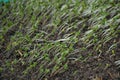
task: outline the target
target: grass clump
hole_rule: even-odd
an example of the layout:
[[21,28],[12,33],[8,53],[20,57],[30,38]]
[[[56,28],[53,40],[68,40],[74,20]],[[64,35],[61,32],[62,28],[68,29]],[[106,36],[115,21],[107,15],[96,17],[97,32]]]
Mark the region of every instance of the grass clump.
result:
[[[9,65],[12,66],[12,71],[14,71],[12,74],[6,76],[2,75],[3,78],[14,76],[16,73],[19,74],[11,79],[24,79],[31,78],[28,80],[33,80],[31,79],[38,80],[43,80],[44,78],[48,78],[53,77],[58,74],[66,72],[69,68],[71,61],[73,62],[80,61],[84,63],[85,62],[92,56],[95,55],[91,53],[100,53],[99,56],[106,53],[111,53],[116,54],[116,50],[119,44],[120,22],[120,18],[119,20],[120,14],[120,3],[115,0],[107,0],[109,1],[101,0],[66,0],[62,1],[58,0],[49,1],[51,0],[28,0],[30,1],[22,0],[18,1],[16,0],[12,0],[8,3],[2,6],[0,10],[0,46],[0,51],[4,61],[2,65],[7,67],[7,61],[9,61]],[[10,70],[6,73],[6,69],[2,69],[3,74],[8,74]],[[82,55],[83,53],[81,52],[90,53],[86,56]],[[17,67],[16,71],[13,69]],[[14,64],[11,63],[14,62]],[[92,48],[92,52],[91,51]]]

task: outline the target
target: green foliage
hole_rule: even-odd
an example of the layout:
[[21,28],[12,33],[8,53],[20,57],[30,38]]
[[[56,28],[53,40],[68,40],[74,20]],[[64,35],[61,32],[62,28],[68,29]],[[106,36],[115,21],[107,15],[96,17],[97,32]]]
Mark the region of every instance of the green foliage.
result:
[[[101,0],[47,0],[27,0],[29,1],[23,0],[12,0],[9,5],[5,5],[0,8],[4,10],[2,11],[0,17],[0,48],[5,47],[5,52],[10,52],[13,48],[13,51],[8,55],[12,55],[12,58],[16,59],[14,60],[12,65],[11,63],[6,61],[5,65],[9,67],[14,64],[15,65],[17,65],[17,63],[21,63],[24,68],[19,72],[21,73],[29,75],[28,73],[38,73],[39,75],[34,76],[36,80],[38,80],[39,77],[43,77],[56,74],[61,70],[65,71],[69,69],[69,65],[66,63],[72,58],[71,55],[77,55],[73,53],[76,51],[74,50],[78,49],[82,51],[88,50],[88,48],[92,48],[94,52],[95,51],[99,53],[105,52],[110,52],[115,55],[115,50],[114,50],[117,46],[118,43],[117,40],[119,36],[120,30],[119,26],[120,22],[120,5],[119,3],[115,3],[114,0],[107,0],[109,1]],[[91,52],[88,56],[84,58],[81,54],[81,52],[79,52],[78,57],[73,60],[78,60],[84,62],[90,57],[95,54]],[[83,43],[79,45],[81,46],[74,46],[79,43]],[[104,46],[106,46],[106,50],[104,52]],[[110,66],[106,63],[106,67]],[[14,71],[13,67],[10,71]],[[110,43],[108,48],[107,45],[108,43]],[[18,49],[21,52],[17,52]],[[14,47],[18,47],[14,49]],[[0,68],[1,72],[2,68]]]

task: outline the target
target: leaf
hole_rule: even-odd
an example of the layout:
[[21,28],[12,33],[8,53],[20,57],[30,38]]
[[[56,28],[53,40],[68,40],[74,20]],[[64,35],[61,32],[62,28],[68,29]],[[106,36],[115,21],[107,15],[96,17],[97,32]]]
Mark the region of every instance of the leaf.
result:
[[120,60],[116,61],[115,62],[116,65],[120,65]]

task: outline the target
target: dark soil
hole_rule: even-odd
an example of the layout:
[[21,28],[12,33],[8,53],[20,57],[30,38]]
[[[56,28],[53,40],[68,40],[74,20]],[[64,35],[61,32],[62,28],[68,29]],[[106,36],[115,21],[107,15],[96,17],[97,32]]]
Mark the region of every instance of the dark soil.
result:
[[[25,68],[27,68],[28,65],[27,60],[29,57],[28,58],[24,58],[22,59],[20,55],[17,55],[15,54],[16,52],[23,43],[22,42],[13,47],[9,50],[8,51],[6,50],[7,46],[10,42],[11,37],[16,34],[15,33],[15,32],[20,31],[22,32],[22,30],[19,30],[19,25],[23,23],[18,23],[16,24],[12,27],[4,34],[3,35],[4,40],[1,44],[0,42],[0,67],[4,68],[3,69],[3,70],[0,74],[0,80],[120,80],[120,68],[115,64],[115,60],[116,61],[120,59],[120,46],[118,45],[115,50],[115,54],[114,55],[111,51],[107,52],[106,52],[110,46],[111,44],[112,43],[108,43],[104,45],[103,46],[101,49],[102,52],[96,51],[92,48],[97,47],[94,45],[89,47],[88,49],[80,51],[75,52],[83,47],[86,47],[84,43],[80,42],[80,44],[76,44],[74,47],[73,55],[68,55],[67,57],[68,69],[65,71],[61,71],[63,70],[58,71],[58,72],[51,75],[51,73],[48,74],[43,77],[44,78],[39,77],[38,70],[40,66],[41,65],[39,65],[33,69],[31,71],[27,76],[23,76],[22,70],[23,72]],[[27,63],[23,65],[21,62],[19,62],[15,65],[12,65],[7,64],[8,65],[10,66],[6,66],[6,62],[6,61],[10,63],[14,60],[14,59],[19,60],[25,61]],[[87,26],[81,30],[83,33],[88,30],[89,25],[86,23],[85,23]],[[37,34],[37,31],[36,31],[29,37],[32,38]],[[26,22],[23,18],[24,21],[23,22],[25,26],[29,23],[29,18],[27,21],[28,23],[24,23]],[[11,71],[9,67],[11,67],[13,67],[15,71],[13,72]],[[51,38],[54,40],[54,38],[57,38],[55,34],[54,36],[50,37]],[[24,31],[28,31],[23,28],[23,33],[23,34],[27,34]],[[119,42],[120,41],[119,38],[115,39]],[[50,31],[52,30],[48,30],[48,34]],[[39,24],[41,25],[39,28],[41,28],[41,26],[43,25]],[[58,36],[62,36],[62,34]],[[31,43],[34,44],[34,43],[35,42]],[[82,56],[81,58],[79,57]],[[77,59],[79,60],[74,60]],[[35,77],[38,76],[37,78]],[[0,13],[2,13],[1,11]],[[0,20],[2,20],[1,18]],[[79,27],[78,28],[79,30]],[[52,69],[52,66],[51,67]]]
[[[80,55],[84,56],[82,57],[84,58],[80,61],[81,60],[75,60],[77,61],[68,58],[69,60],[68,59],[68,64],[69,66],[67,71],[62,72],[58,72],[57,74],[50,76],[48,75],[44,78],[41,80],[120,80],[120,70],[117,65],[116,67],[115,61],[119,60],[120,56],[119,51],[120,53],[120,49],[118,47],[116,50],[116,54],[106,53],[101,53],[101,54],[94,51],[93,50],[91,46],[91,49],[89,49],[79,52],[77,52],[73,55],[69,55],[76,58]],[[15,65],[14,68],[16,68],[16,74],[9,73],[11,72],[6,68],[4,72],[0,74],[0,80],[7,80],[5,79],[9,80],[11,77],[11,80],[35,80],[31,78],[32,74],[29,74],[27,78],[27,76],[23,78],[22,79],[22,74],[19,73],[20,69],[22,71],[26,66],[19,64],[17,65]],[[7,58],[5,54],[1,53],[0,56],[0,64],[2,65],[6,64],[4,62],[7,60],[11,62],[14,57],[9,56],[9,59]],[[76,48],[75,50],[79,49],[81,47],[77,46],[74,48]],[[14,47],[13,50],[11,53],[15,51]],[[91,53],[92,53],[92,55],[88,55]],[[16,78],[16,75],[20,75],[18,76]],[[1,51],[2,52],[5,52],[3,51],[5,50]],[[34,69],[37,70],[37,69],[38,68]],[[103,51],[105,51],[104,49]]]
[[[116,64],[114,62],[117,60],[119,60],[119,56],[120,56],[119,52],[120,50],[115,54],[117,55],[103,54],[99,56],[94,53],[94,55],[90,57],[84,62],[77,61],[75,62],[70,61],[69,64],[69,69],[63,73],[57,74],[53,77],[52,78],[48,78],[49,80],[120,80],[120,70]],[[86,52],[82,54],[85,56],[85,57],[90,53]],[[99,79],[96,78],[96,76],[99,78]],[[110,66],[107,66],[108,65]],[[100,79],[101,78],[103,79]]]

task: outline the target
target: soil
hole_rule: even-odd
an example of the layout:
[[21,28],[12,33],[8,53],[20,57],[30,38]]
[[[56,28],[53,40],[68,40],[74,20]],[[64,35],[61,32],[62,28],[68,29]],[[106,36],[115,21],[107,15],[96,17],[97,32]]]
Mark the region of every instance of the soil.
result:
[[[70,61],[69,65],[69,69],[63,73],[57,74],[53,77],[47,79],[52,80],[120,80],[120,69],[119,69],[117,65],[116,67],[115,61],[118,60],[119,60],[119,56],[120,56],[119,52],[120,50],[114,55],[106,54],[99,55],[101,56],[95,55],[94,55],[90,57],[84,62],[77,61],[75,62]],[[84,54],[83,52],[84,56],[86,56],[90,53],[86,53]]]
[[[51,75],[53,76],[48,75],[41,79],[44,80],[120,80],[120,68],[115,64],[115,60],[116,61],[120,59],[120,46],[117,47],[115,51],[115,54],[113,54],[110,52],[107,53],[106,50],[107,50],[109,46],[109,42],[108,44],[106,44],[105,48],[102,48],[102,53],[99,53],[95,51],[93,51],[93,47],[92,46],[90,47],[86,50],[79,52],[79,50],[76,54],[72,55],[68,56],[68,65],[68,69],[67,70],[62,72],[63,71],[56,73],[58,74]],[[30,74],[27,76],[22,76],[21,71],[28,65],[22,65],[20,64],[14,65],[14,67],[16,70],[15,72],[16,74],[10,72],[4,65],[6,61],[11,61],[16,58],[16,59],[20,57],[18,56],[13,56],[13,54],[19,47],[19,45],[16,46],[11,50],[7,52],[6,51],[6,47],[9,42],[10,39],[12,35],[14,35],[18,28],[15,27],[19,25],[17,23],[15,26],[11,27],[11,29],[7,31],[5,35],[4,36],[5,41],[2,43],[0,43],[0,47],[2,46],[2,48],[0,48],[0,62],[1,67],[5,67],[5,70],[1,73],[0,74],[0,80],[36,80],[31,78],[33,76],[35,76]],[[83,59],[78,60],[74,60],[74,58],[74,57],[77,58],[82,55]],[[75,50],[78,49],[79,49],[83,46],[75,45]],[[69,59],[72,56],[73,58],[73,59]],[[37,69],[38,68],[34,69],[37,70]],[[34,70],[33,73],[35,72]],[[91,54],[92,52],[92,56]],[[40,78],[39,80],[41,80]],[[83,31],[84,33],[84,30]],[[17,75],[19,76],[16,76]]]
[[[56,74],[52,76],[48,76],[48,75],[44,78],[41,80],[120,80],[120,71],[119,67],[115,64],[115,61],[119,60],[120,56],[119,52],[120,52],[119,46],[116,50],[116,54],[108,53],[101,53],[101,54],[94,51],[93,52],[92,46],[90,50],[90,48],[87,50],[80,52],[75,53],[77,54],[71,55],[69,56],[78,57],[79,55],[79,54],[83,56],[85,60],[79,61],[81,60],[76,60],[76,61],[71,59],[69,60],[68,65],[68,70],[60,73],[59,72]],[[16,75],[8,72],[7,73],[7,69],[5,70],[6,72],[1,73],[2,77],[0,77],[0,80],[6,80],[6,78],[7,76],[7,79],[12,78],[12,80],[33,80],[26,77],[26,79],[24,78],[19,78],[19,79],[14,76]],[[9,60],[8,61],[12,60],[12,57],[8,59],[1,55],[3,54],[1,52],[0,57],[0,64],[4,64],[5,60]],[[25,67],[26,66],[19,66],[22,64],[18,64],[16,68],[18,68],[18,70],[16,70],[16,74],[20,75],[19,72],[19,70],[23,70],[21,69]],[[93,53],[93,55],[87,56],[91,53]],[[105,51],[104,49],[103,51]],[[4,52],[3,50],[2,52]],[[77,49],[77,46],[76,47]],[[79,47],[78,48],[79,50]]]

